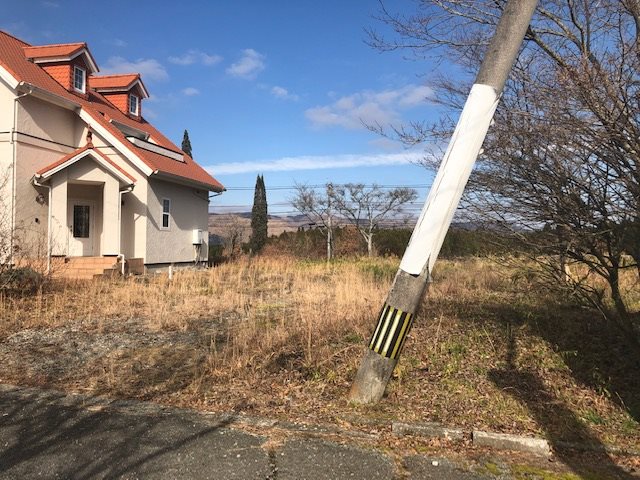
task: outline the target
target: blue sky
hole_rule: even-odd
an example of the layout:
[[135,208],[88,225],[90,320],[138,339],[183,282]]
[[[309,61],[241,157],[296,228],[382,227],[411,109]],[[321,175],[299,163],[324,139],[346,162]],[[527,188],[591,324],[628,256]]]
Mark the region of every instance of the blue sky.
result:
[[[270,188],[292,186],[295,182],[311,184],[359,182],[387,185],[420,185],[420,200],[424,199],[433,174],[413,163],[421,156],[422,149],[411,151],[366,130],[361,122],[399,125],[410,120],[436,120],[439,111],[428,99],[431,93],[425,74],[434,68],[426,61],[417,62],[403,58],[403,52],[379,53],[365,44],[365,27],[384,28],[373,16],[379,8],[377,0],[287,0],[269,2],[256,0],[182,2],[142,1],[81,2],[60,0],[11,2],[2,0],[1,28],[33,44],[87,41],[102,73],[140,71],[152,97],[143,103],[143,115],[179,145],[185,128],[189,131],[195,158],[230,190],[212,201],[213,211],[251,209],[256,174],[264,174],[271,214],[291,212],[286,203],[293,191]],[[413,8],[413,2],[391,2],[392,8]]]

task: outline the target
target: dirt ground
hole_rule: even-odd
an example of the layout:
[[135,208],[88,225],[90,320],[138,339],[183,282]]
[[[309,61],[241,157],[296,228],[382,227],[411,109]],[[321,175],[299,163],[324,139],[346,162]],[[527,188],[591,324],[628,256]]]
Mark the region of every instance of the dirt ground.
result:
[[[308,423],[328,423],[351,429],[370,429],[371,422],[387,425],[392,421],[437,422],[461,428],[544,436],[558,449],[569,443],[587,444],[594,448],[613,447],[629,451],[640,451],[640,384],[640,356],[612,329],[590,311],[538,290],[532,295],[533,285],[515,282],[513,274],[478,261],[445,263],[434,283],[385,397],[378,405],[360,406],[348,403],[346,395],[377,312],[376,301],[388,287],[396,265],[391,261],[347,262],[330,266],[289,261],[256,261],[207,271],[176,275],[172,284],[165,278],[98,281],[55,287],[32,298],[3,298],[3,326],[0,336],[0,383],[43,387],[115,398],[132,398],[217,412],[233,412]],[[601,455],[598,462],[615,462],[638,469],[638,457]]]

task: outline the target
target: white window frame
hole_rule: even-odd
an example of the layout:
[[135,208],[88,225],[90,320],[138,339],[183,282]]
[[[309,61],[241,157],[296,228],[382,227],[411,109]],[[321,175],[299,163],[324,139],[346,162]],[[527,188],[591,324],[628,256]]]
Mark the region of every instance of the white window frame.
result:
[[[131,94],[129,94],[128,105],[128,110],[131,115],[139,116],[140,106],[140,99],[137,95]],[[132,105],[132,100],[135,100],[135,111],[131,109]]]
[[[80,93],[86,93],[86,83],[87,75],[86,70],[81,67],[74,65],[73,80],[73,86],[74,90]],[[77,72],[81,72],[82,74],[82,88],[78,88],[76,85],[76,78]]]
[[[167,198],[162,198],[161,203],[161,208],[162,210],[160,228],[162,230],[171,230],[171,199]],[[165,202],[168,202],[168,209],[169,210],[165,211]],[[167,221],[167,226],[164,226],[164,221],[166,215]]]

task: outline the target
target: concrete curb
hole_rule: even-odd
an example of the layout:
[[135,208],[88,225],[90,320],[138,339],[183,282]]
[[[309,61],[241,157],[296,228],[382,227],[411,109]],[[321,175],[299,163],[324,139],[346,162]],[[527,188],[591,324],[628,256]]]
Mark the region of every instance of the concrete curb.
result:
[[477,430],[467,433],[462,429],[445,427],[438,423],[412,423],[392,422],[392,434],[399,436],[412,435],[429,438],[435,438],[448,440],[454,442],[461,442],[470,437],[474,446],[485,447],[501,450],[508,450],[534,454],[544,456],[551,456],[551,448],[548,441],[542,438],[508,434],[502,434]]
[[633,457],[640,457],[640,450],[619,448],[611,445],[598,445],[561,441],[553,441],[553,449],[551,442],[543,438],[529,436],[488,432],[478,430],[466,431],[456,428],[449,428],[437,423],[414,423],[392,422],[392,433],[397,436],[411,435],[428,438],[446,439],[452,442],[461,442],[470,437],[473,445],[480,447],[485,447],[500,450],[508,450],[534,454],[547,457],[552,455],[554,449],[566,449],[578,451],[595,452]]
[[473,444],[478,446],[504,450],[509,450],[535,454],[536,455],[547,456],[551,456],[551,449],[548,441],[541,438],[507,434],[501,434],[474,430],[472,434]]
[[460,442],[464,440],[464,431],[460,429],[445,427],[437,423],[419,423],[411,424],[399,422],[392,422],[392,433],[398,436],[411,435],[415,435],[430,438],[443,438],[451,441]]

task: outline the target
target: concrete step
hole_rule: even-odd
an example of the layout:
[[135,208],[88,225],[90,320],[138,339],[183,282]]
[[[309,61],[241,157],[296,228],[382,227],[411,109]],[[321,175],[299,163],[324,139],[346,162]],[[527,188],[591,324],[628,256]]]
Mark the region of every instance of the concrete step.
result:
[[108,277],[119,276],[121,273],[121,267],[117,257],[109,256],[111,257],[71,257],[64,259],[64,262],[58,262],[54,271],[53,275],[58,278],[73,279],[92,279],[98,277]]
[[66,264],[69,265],[84,265],[88,264],[111,265],[117,263],[118,259],[115,257],[72,257],[67,259]]

